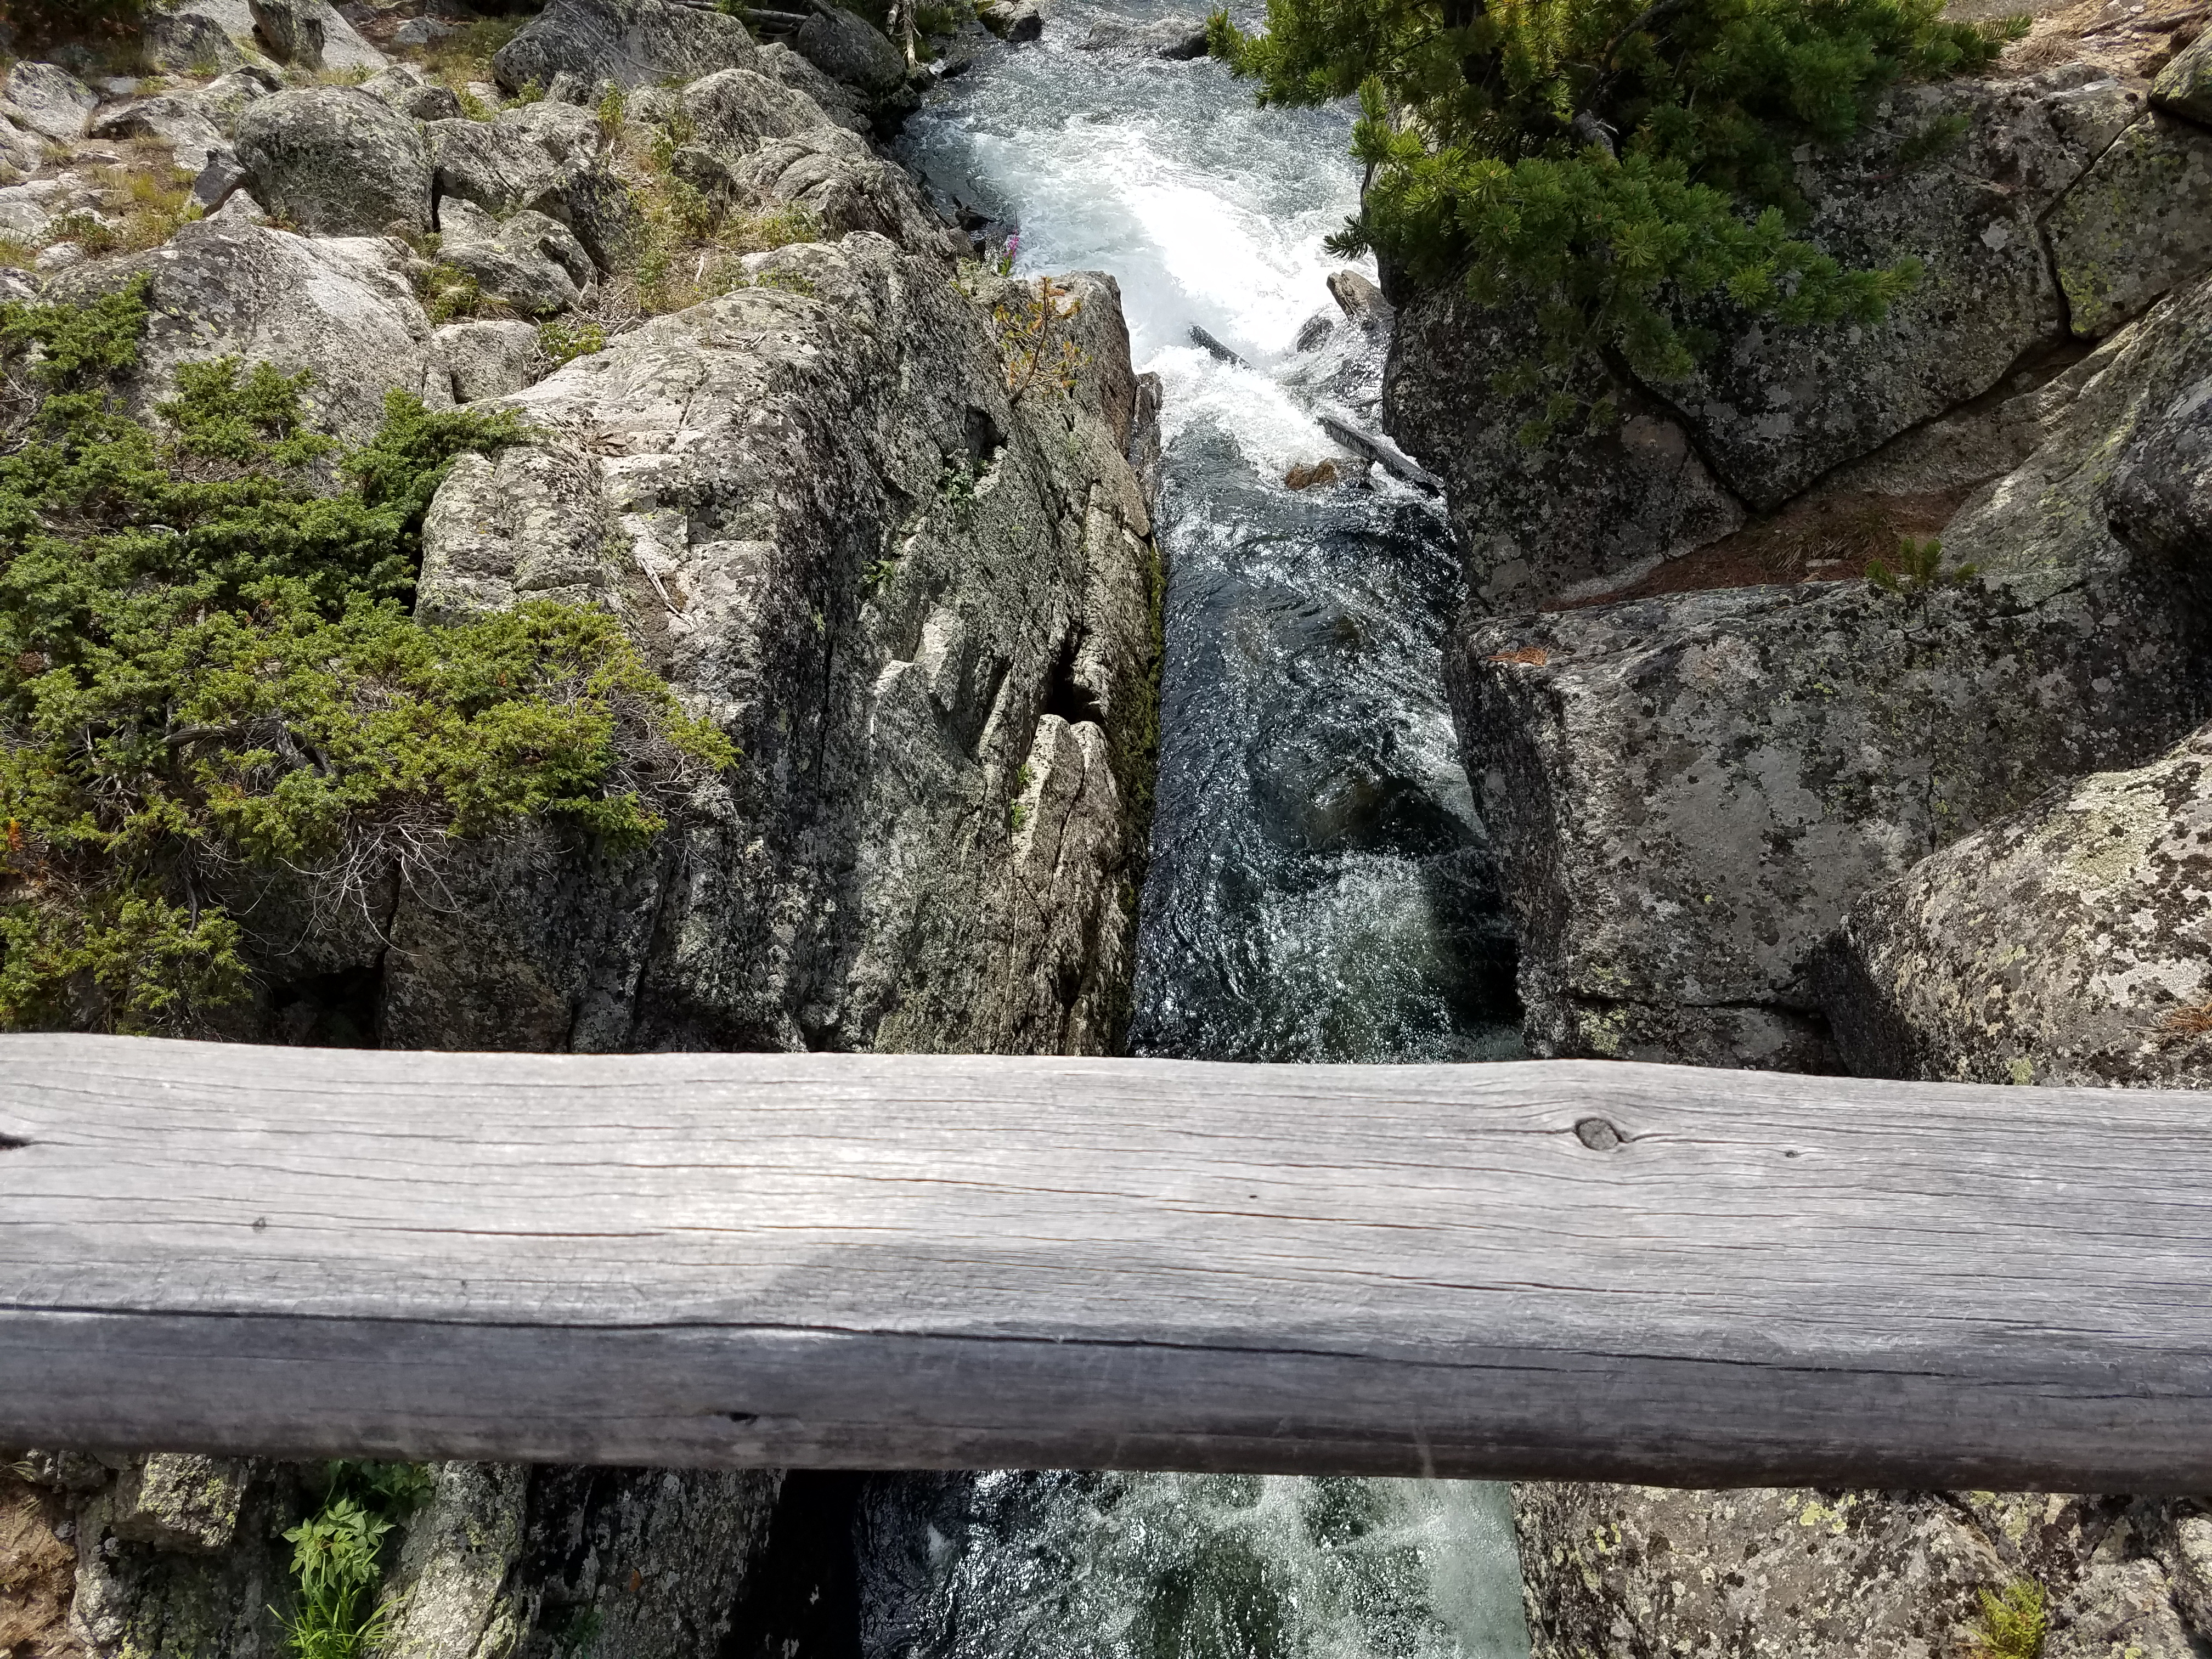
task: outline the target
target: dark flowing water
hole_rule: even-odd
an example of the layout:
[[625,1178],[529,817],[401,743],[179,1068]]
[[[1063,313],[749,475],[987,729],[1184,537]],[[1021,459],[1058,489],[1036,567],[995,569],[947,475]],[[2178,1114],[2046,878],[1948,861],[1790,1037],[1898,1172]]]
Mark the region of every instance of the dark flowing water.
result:
[[[1169,568],[1158,808],[1142,918],[1133,1045],[1140,1054],[1230,1060],[1370,1062],[1504,1058],[1518,1051],[1509,941],[1440,690],[1440,642],[1457,574],[1441,512],[1420,493],[1352,463],[1316,423],[1325,410],[1372,425],[1382,344],[1348,324],[1306,328],[1317,313],[1334,316],[1322,238],[1350,211],[1358,187],[1342,112],[1260,112],[1218,65],[1082,47],[1088,36],[1157,15],[1148,0],[1060,0],[1040,45],[989,52],[909,124],[907,155],[956,203],[1019,233],[1020,270],[1104,269],[1121,281],[1137,362],[1165,383],[1163,546]],[[1000,1472],[972,1475],[793,1478],[763,1592],[786,1609],[732,1659],[1527,1659],[1518,1571],[1504,1488],[1474,1482]],[[1333,457],[1349,482],[1296,493],[1285,472]],[[1190,343],[1196,324],[1243,361],[1234,363]]]

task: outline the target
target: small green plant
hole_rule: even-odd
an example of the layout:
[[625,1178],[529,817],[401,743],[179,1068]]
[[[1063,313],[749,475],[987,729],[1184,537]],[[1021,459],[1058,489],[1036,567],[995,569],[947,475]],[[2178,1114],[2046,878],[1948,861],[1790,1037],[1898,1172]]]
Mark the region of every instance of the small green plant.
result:
[[278,1614],[295,1659],[360,1659],[387,1638],[396,1607],[379,1597],[386,1538],[429,1493],[434,1482],[423,1465],[339,1462],[325,1465],[325,1494],[319,1509],[282,1535],[293,1546],[294,1607],[290,1615]]
[[609,339],[604,326],[594,321],[556,317],[540,323],[538,329],[539,347],[549,361],[557,367],[567,364],[579,357],[605,350]]
[[1878,557],[1869,562],[1866,574],[1869,580],[1885,592],[1919,594],[1941,586],[1962,585],[1978,574],[1978,567],[1970,563],[1946,570],[1942,568],[1942,543],[1937,538],[1900,537],[1895,566]]
[[1081,313],[1082,301],[1066,286],[1046,276],[1032,289],[1025,284],[1016,285],[1012,296],[994,307],[994,318],[1005,360],[1006,385],[1011,398],[1017,400],[1035,390],[1049,387],[1066,394],[1073,391],[1086,356],[1067,333],[1066,325]]
[[1985,1590],[1979,1592],[1982,1609],[1974,1634],[1971,1659],[2040,1659],[2048,1626],[2045,1595],[2043,1587],[2033,1580],[2021,1579],[2008,1584],[2000,1595]]
[[471,274],[444,261],[433,264],[417,280],[418,296],[431,323],[437,325],[481,316],[496,307],[483,295],[478,280]]
[[611,142],[619,137],[626,123],[627,100],[623,90],[618,85],[611,85],[597,106],[596,115],[603,137]]
[[890,578],[896,569],[898,562],[896,556],[887,556],[870,562],[863,570],[863,586],[867,590],[872,592]]
[[941,466],[938,489],[939,497],[951,506],[957,514],[963,514],[972,506],[976,497],[977,478],[972,465],[964,459],[958,461],[946,460]]
[[1024,830],[1030,816],[1030,808],[1027,803],[1017,800],[1009,806],[1009,829],[1017,835]]

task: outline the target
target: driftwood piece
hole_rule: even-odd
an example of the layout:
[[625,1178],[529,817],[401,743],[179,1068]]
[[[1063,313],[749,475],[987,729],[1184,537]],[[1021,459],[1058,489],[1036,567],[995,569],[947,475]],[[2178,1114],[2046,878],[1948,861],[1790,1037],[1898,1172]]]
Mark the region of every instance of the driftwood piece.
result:
[[2212,1133],[2202,1096],[1916,1085],[1589,1062],[1343,1068],[1049,1059],[797,1055],[522,1056],[303,1050],[52,1036],[0,1036],[0,1444],[811,1467],[1103,1467],[2157,1492],[2212,1490]]

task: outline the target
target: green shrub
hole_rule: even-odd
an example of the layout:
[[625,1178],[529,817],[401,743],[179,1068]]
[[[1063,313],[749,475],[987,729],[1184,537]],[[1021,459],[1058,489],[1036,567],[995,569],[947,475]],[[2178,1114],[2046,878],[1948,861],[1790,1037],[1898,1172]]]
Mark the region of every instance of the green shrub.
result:
[[[1265,32],[1249,36],[1218,12],[1208,21],[1211,50],[1258,82],[1261,102],[1307,105],[1358,93],[1361,105],[1352,148],[1370,171],[1362,209],[1332,245],[1346,257],[1372,250],[1424,285],[1461,279],[1480,304],[1529,303],[1543,339],[1541,359],[1522,365],[1500,392],[1554,391],[1535,438],[1578,408],[1568,373],[1614,353],[1636,372],[1665,380],[1686,374],[1707,342],[1680,323],[1683,304],[1716,295],[1790,325],[1876,319],[1921,274],[1910,258],[1880,270],[1849,270],[1791,233],[1809,211],[1796,184],[1793,150],[1848,140],[1890,84],[1982,69],[2025,25],[1948,21],[1938,0],[1269,0]],[[1914,148],[1923,154],[1956,132],[1925,135]]]
[[146,314],[143,286],[76,307],[0,306],[0,358],[38,401],[15,411],[0,461],[0,1026],[188,1030],[250,989],[242,932],[220,896],[279,871],[304,882],[317,905],[360,903],[370,884],[424,876],[452,842],[543,813],[623,847],[658,833],[663,803],[734,757],[719,731],[684,716],[610,614],[540,602],[450,627],[423,626],[410,616],[422,516],[453,457],[518,442],[526,434],[513,415],[434,410],[394,392],[374,441],[351,449],[310,429],[301,401],[309,378],[226,362],[185,367],[155,429],[120,410],[108,383],[133,362]]
[[2045,1591],[2040,1584],[2025,1578],[2010,1583],[2001,1595],[1980,1591],[1982,1611],[1975,1635],[1971,1659],[2038,1659],[2042,1651],[2048,1625]]

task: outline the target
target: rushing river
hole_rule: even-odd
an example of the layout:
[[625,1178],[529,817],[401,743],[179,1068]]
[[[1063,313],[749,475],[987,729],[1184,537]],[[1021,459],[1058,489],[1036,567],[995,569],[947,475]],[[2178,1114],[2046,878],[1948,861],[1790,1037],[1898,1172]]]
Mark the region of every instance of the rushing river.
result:
[[[1455,563],[1435,502],[1346,457],[1315,422],[1323,410],[1373,426],[1382,343],[1336,317],[1322,241],[1357,199],[1344,112],[1260,111],[1220,66],[1091,43],[1161,16],[1146,0],[1059,0],[1041,44],[987,51],[908,124],[904,149],[949,201],[1018,234],[1019,270],[1103,269],[1120,280],[1137,363],[1164,382],[1163,545],[1169,572],[1158,807],[1142,911],[1134,1045],[1140,1054],[1247,1060],[1364,1061],[1500,1058],[1516,1051],[1509,947],[1439,684],[1441,632],[1455,601]],[[1525,1659],[1528,1649],[1505,1490],[1476,1483],[1121,1474],[795,1477],[765,1573],[782,1612],[753,1626],[747,1659]],[[1348,482],[1292,492],[1287,471],[1333,458]],[[1194,324],[1240,362],[1192,343]]]

